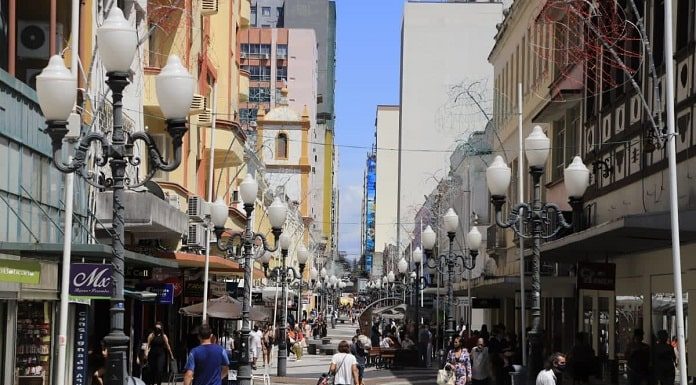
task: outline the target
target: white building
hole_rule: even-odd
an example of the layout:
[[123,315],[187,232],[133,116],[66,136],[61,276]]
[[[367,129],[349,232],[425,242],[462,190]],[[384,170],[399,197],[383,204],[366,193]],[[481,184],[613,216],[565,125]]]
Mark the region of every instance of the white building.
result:
[[452,93],[456,86],[480,81],[488,86],[488,93],[492,95],[493,69],[486,59],[493,46],[496,26],[502,19],[503,3],[479,2],[457,3],[453,2],[441,3],[409,2],[405,3],[402,32],[401,80],[398,167],[398,191],[397,214],[399,221],[398,241],[403,244],[409,238],[404,234],[413,228],[411,221],[423,201],[423,196],[430,193],[442,177],[446,176],[449,168],[449,157],[459,141],[466,140],[471,131],[485,126],[486,120],[483,114],[472,114],[465,116],[455,116],[447,107],[457,96]]
[[375,253],[382,253],[389,244],[396,245],[397,223],[397,206],[398,184],[394,182],[398,179],[398,164],[399,152],[394,150],[398,148],[399,142],[399,106],[379,105],[376,111],[376,152],[377,156],[376,167],[376,192],[375,215]]

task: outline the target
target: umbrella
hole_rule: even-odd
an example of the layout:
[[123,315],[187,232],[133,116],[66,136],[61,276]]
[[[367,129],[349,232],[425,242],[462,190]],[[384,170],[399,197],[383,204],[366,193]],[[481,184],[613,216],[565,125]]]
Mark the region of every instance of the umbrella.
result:
[[[242,318],[242,302],[230,296],[223,296],[223,297],[212,299],[208,301],[207,316],[214,318],[219,318],[224,319],[237,320]],[[258,307],[252,307],[250,313],[250,319],[254,321],[265,321],[271,318],[266,309]],[[202,316],[203,304],[202,302],[197,304],[191,305],[180,309],[180,313],[189,316]]]

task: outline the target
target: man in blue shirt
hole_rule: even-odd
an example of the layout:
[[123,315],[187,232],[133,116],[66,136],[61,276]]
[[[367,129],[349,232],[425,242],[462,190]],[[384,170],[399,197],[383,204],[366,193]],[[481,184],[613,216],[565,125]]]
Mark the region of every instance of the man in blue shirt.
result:
[[184,381],[184,385],[222,385],[222,379],[228,377],[229,361],[226,351],[220,345],[211,343],[212,332],[208,324],[202,324],[199,329],[199,338],[202,344],[190,351],[185,367]]

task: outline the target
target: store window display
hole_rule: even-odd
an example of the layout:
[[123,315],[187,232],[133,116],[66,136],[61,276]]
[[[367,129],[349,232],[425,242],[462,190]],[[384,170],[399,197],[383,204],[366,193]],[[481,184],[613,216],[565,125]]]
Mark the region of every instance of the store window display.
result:
[[48,385],[50,377],[50,354],[52,350],[51,331],[52,320],[51,303],[45,302],[27,302],[18,302],[17,315],[17,330],[16,365],[15,374],[17,378],[16,383],[20,385]]

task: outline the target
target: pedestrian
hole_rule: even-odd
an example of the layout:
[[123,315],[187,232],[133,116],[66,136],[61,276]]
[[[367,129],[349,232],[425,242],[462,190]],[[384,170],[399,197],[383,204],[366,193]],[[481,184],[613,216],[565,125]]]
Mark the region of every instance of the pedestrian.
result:
[[472,350],[472,385],[488,385],[490,380],[490,359],[488,351],[488,347],[485,346],[485,342],[483,338],[479,337],[476,345]]
[[303,351],[305,342],[303,333],[302,332],[299,327],[296,327],[295,332],[296,340],[293,346],[293,349],[296,357],[296,361],[300,361],[302,358]]
[[227,355],[224,349],[220,346],[211,342],[212,332],[209,325],[204,324],[199,327],[199,338],[201,344],[197,347],[190,351],[184,370],[184,385],[222,385],[222,379],[227,377],[230,363]]
[[657,342],[654,348],[654,364],[655,380],[661,384],[659,385],[674,385],[675,381],[675,370],[676,356],[674,347],[671,345],[667,330],[660,330],[657,334]]
[[426,323],[420,325],[420,330],[418,334],[417,341],[417,345],[419,357],[419,366],[427,366],[428,358],[428,346],[430,343],[432,337]]
[[461,337],[458,336],[454,338],[453,347],[448,353],[446,362],[453,368],[455,376],[455,385],[465,385],[471,382],[472,374],[472,367],[469,353],[466,348],[463,347]]
[[536,385],[556,385],[558,382],[558,377],[560,377],[565,369],[566,365],[566,356],[561,353],[555,353],[549,357],[545,363],[544,368],[537,376],[536,381]]
[[256,363],[259,355],[262,349],[262,343],[263,333],[259,329],[259,325],[254,325],[253,331],[250,333],[249,338],[250,338],[249,345],[250,354],[251,362],[252,369],[257,369]]
[[377,322],[375,323],[374,323],[371,329],[371,338],[370,336],[372,348],[373,347],[378,347],[380,346],[381,338],[381,334],[379,330],[379,323]]
[[590,374],[596,373],[595,364],[595,356],[593,348],[588,343],[585,332],[578,332],[576,335],[576,342],[567,358],[570,374],[576,384],[585,384],[589,382]]
[[334,385],[360,385],[359,380],[359,371],[356,357],[350,353],[350,344],[344,340],[338,344],[338,353],[333,354],[329,370],[329,373],[334,374]]
[[363,385],[364,372],[368,357],[369,353],[365,346],[363,342],[365,340],[370,341],[364,336],[360,335],[359,328],[353,338],[353,342],[351,346],[351,354],[355,356],[358,367],[358,381],[360,385]]
[[162,381],[166,381],[166,376],[169,370],[169,359],[174,359],[174,357],[168,338],[163,330],[163,326],[161,322],[156,322],[154,330],[149,335],[147,341],[147,357],[149,372],[148,384],[153,385],[161,385]]
[[650,375],[650,349],[648,345],[643,342],[644,334],[643,330],[639,328],[634,330],[634,336],[632,341],[628,346],[625,355],[627,360],[628,372],[628,381],[629,385],[640,385],[648,382]]
[[272,325],[267,325],[262,338],[263,354],[263,366],[266,367],[266,366],[270,367],[270,363],[272,351],[272,348],[274,340],[274,334]]

